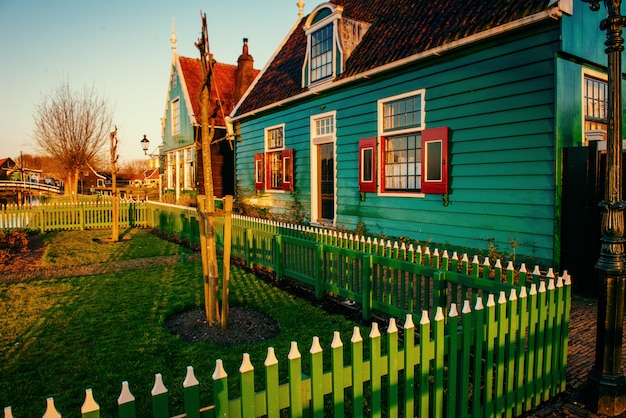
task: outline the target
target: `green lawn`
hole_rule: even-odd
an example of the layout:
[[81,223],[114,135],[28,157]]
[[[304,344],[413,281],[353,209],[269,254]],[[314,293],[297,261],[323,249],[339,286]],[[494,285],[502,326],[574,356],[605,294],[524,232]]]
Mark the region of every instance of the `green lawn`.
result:
[[[182,413],[182,386],[187,366],[192,365],[199,382],[204,406],[212,400],[211,379],[216,359],[222,359],[229,377],[231,398],[238,390],[237,373],[244,353],[250,354],[259,388],[263,381],[263,365],[269,345],[275,348],[282,375],[286,375],[286,360],[291,341],[297,341],[303,360],[303,372],[308,368],[308,354],[313,336],[319,336],[324,350],[329,348],[334,331],[340,331],[347,350],[355,324],[338,315],[332,315],[262,281],[249,272],[233,266],[231,272],[230,305],[245,305],[267,314],[279,322],[282,331],[277,337],[257,344],[231,348],[199,343],[188,343],[169,333],[163,324],[168,316],[179,311],[202,306],[203,291],[200,262],[179,263],[114,274],[39,280],[8,284],[0,282],[0,408],[11,406],[15,418],[43,416],[47,397],[53,397],[58,411],[65,417],[77,417],[84,399],[84,390],[91,387],[104,416],[115,416],[122,381],[127,381],[137,401],[139,417],[152,416],[150,394],[156,373],[162,374],[171,398],[170,416]],[[48,246],[43,261],[43,265],[60,267],[136,258],[178,254],[189,250],[156,237],[142,230],[131,230],[131,241],[111,244],[95,244],[92,239],[110,236],[110,231],[59,232],[47,234],[42,238]],[[361,335],[368,335],[369,330],[361,329]]]

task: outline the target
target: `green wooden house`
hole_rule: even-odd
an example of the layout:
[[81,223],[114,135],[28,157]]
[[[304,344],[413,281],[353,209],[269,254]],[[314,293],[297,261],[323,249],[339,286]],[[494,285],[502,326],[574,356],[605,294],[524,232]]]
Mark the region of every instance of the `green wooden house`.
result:
[[421,0],[335,0],[320,5],[297,21],[232,114],[238,136],[236,147],[236,199],[244,210],[265,211],[275,217],[396,237],[407,237],[429,243],[493,251],[533,260],[542,266],[568,267],[563,259],[562,231],[574,232],[576,217],[562,208],[565,149],[584,149],[606,138],[607,62],[603,44],[606,34],[598,29],[602,14],[592,12],[583,1]]
[[[170,40],[172,45],[172,60],[164,115],[162,119],[162,143],[158,149],[159,158],[163,161],[163,188],[166,195],[173,196],[173,200],[180,203],[189,203],[197,193],[204,194],[204,186],[202,166],[200,114],[199,97],[203,81],[200,59],[180,56],[176,47],[177,39],[173,29]],[[217,62],[213,65],[211,88],[212,107],[208,112],[214,116],[214,126],[215,132],[211,145],[211,154],[214,196],[219,197],[234,193],[234,156],[231,131],[227,116],[259,71],[253,69],[254,59],[248,52],[248,41],[244,38],[242,51],[236,66]]]

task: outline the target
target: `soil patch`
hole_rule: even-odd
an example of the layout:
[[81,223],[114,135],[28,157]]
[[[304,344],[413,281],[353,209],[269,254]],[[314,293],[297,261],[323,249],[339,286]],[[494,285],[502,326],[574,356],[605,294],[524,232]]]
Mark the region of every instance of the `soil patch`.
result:
[[172,334],[177,335],[186,342],[195,343],[200,342],[225,346],[232,346],[257,343],[277,336],[280,331],[279,324],[272,318],[253,309],[246,307],[231,306],[229,310],[227,329],[223,330],[219,324],[211,327],[207,325],[205,310],[199,308],[175,314],[166,320],[165,325]]

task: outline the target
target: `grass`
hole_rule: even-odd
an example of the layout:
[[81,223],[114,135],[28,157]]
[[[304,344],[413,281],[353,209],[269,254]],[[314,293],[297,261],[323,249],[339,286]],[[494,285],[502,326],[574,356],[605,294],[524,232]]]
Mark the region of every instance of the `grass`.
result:
[[[85,389],[91,388],[104,416],[117,416],[117,401],[123,381],[128,381],[136,399],[138,417],[151,416],[151,391],[156,373],[161,373],[170,394],[170,415],[182,414],[182,386],[187,366],[192,365],[200,384],[201,397],[206,405],[212,397],[210,380],[217,359],[222,359],[228,376],[231,397],[238,392],[237,372],[241,364],[243,353],[249,353],[256,370],[257,387],[263,383],[262,370],[268,347],[274,347],[282,376],[286,376],[286,360],[291,341],[296,341],[303,358],[303,371],[308,369],[307,355],[313,336],[319,336],[325,351],[329,348],[334,331],[340,331],[346,347],[356,323],[337,315],[331,315],[259,279],[249,272],[233,266],[231,272],[230,304],[248,306],[270,315],[280,323],[281,331],[277,337],[260,343],[230,348],[206,344],[190,344],[169,333],[164,326],[165,320],[174,313],[203,305],[201,266],[199,262],[179,262],[169,266],[157,266],[143,270],[129,270],[122,273],[57,279],[46,279],[0,285],[0,407],[11,406],[15,418],[44,415],[46,398],[54,397],[57,410],[65,417],[79,416]],[[94,238],[108,237],[109,231],[56,232],[42,237],[48,248],[43,264],[59,267],[149,256],[178,254],[186,249],[139,230],[131,230],[131,241],[105,245],[92,243]],[[367,335],[369,331],[362,328],[361,335]]]
[[143,230],[137,229],[129,229],[120,233],[121,241],[113,244],[102,244],[95,241],[99,239],[106,239],[111,237],[111,230],[65,231],[48,233],[42,236],[42,241],[47,248],[42,261],[42,265],[59,267],[60,268],[79,265],[85,265],[108,262],[177,254],[192,251],[174,243],[159,239]]

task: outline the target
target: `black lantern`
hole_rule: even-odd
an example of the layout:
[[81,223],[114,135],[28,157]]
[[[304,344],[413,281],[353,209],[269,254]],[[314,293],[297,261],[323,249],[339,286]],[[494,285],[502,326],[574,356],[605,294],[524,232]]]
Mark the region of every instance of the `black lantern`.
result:
[[143,139],[140,141],[142,145],[142,149],[143,149],[145,155],[147,155],[147,153],[149,146],[149,139],[147,139],[147,135],[144,134]]

